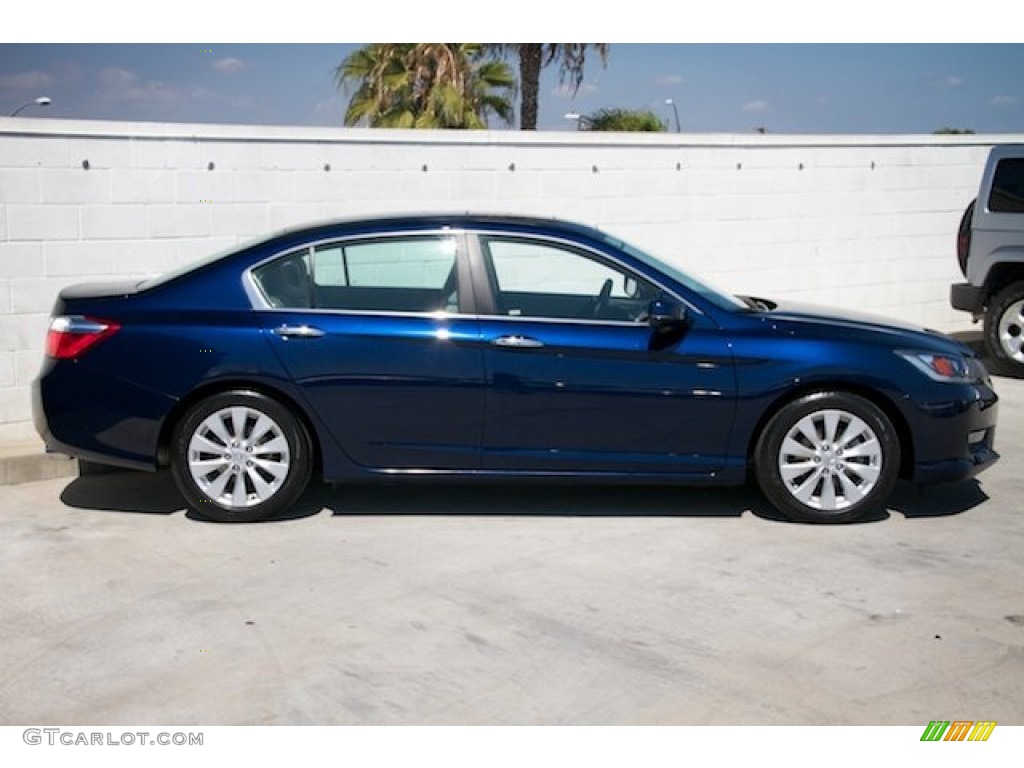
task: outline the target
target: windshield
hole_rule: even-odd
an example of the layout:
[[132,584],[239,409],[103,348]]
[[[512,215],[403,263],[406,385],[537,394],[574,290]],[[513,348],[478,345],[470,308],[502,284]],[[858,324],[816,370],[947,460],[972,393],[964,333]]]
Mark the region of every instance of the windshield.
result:
[[740,299],[725,291],[720,289],[705,281],[699,280],[675,266],[655,257],[628,243],[602,232],[605,242],[625,252],[645,264],[667,275],[674,280],[713,304],[719,308],[731,310],[738,309],[749,309],[749,305]]

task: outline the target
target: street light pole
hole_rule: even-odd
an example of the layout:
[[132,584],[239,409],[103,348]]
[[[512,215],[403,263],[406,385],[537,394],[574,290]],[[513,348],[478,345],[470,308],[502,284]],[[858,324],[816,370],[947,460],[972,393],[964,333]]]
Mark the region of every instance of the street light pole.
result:
[[33,100],[25,103],[16,109],[10,116],[12,117],[16,116],[24,109],[33,105],[42,106],[46,106],[50,105],[52,101],[50,97],[40,96]]
[[670,105],[672,108],[674,114],[675,122],[676,133],[681,133],[680,121],[677,107],[673,99],[670,98],[665,100],[665,104]]

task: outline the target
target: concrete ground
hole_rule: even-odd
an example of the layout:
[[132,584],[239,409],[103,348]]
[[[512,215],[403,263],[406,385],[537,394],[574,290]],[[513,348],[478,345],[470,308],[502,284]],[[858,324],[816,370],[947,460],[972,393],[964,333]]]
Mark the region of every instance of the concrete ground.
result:
[[188,516],[168,476],[121,472],[8,486],[3,489],[3,556],[0,560],[0,724],[220,724],[927,724],[930,720],[985,719],[1024,725],[1024,579],[1023,380],[997,379],[1003,401],[997,445],[1004,459],[976,481],[922,491],[901,485],[885,518],[839,528],[792,524],[774,519],[756,490],[493,487],[312,488],[292,519],[255,525],[217,525]]

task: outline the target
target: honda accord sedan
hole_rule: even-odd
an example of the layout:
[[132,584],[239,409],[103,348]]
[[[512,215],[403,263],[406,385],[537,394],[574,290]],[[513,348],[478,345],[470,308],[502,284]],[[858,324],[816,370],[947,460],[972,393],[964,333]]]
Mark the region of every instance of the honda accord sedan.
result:
[[314,475],[331,482],[456,479],[727,485],[754,479],[772,505],[787,518],[819,522],[847,522],[882,509],[899,477],[919,483],[961,481],[993,464],[997,398],[983,365],[970,349],[941,334],[868,317],[729,295],[602,231],[556,220],[484,215],[432,215],[339,221],[285,231],[152,280],[74,285],[60,292],[47,334],[45,362],[32,390],[35,424],[50,449],[96,462],[149,470],[169,467],[188,506],[221,522],[272,519],[295,502]]

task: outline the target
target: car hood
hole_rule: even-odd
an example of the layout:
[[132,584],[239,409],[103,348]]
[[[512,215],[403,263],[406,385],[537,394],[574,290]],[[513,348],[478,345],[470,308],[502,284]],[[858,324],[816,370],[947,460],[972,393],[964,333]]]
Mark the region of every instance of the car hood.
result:
[[903,321],[871,314],[843,309],[835,309],[797,302],[777,302],[755,299],[770,308],[761,312],[762,317],[768,318],[775,322],[831,330],[840,329],[856,334],[866,334],[886,336],[893,345],[905,344],[924,344],[928,347],[970,353],[969,348],[941,332]]

